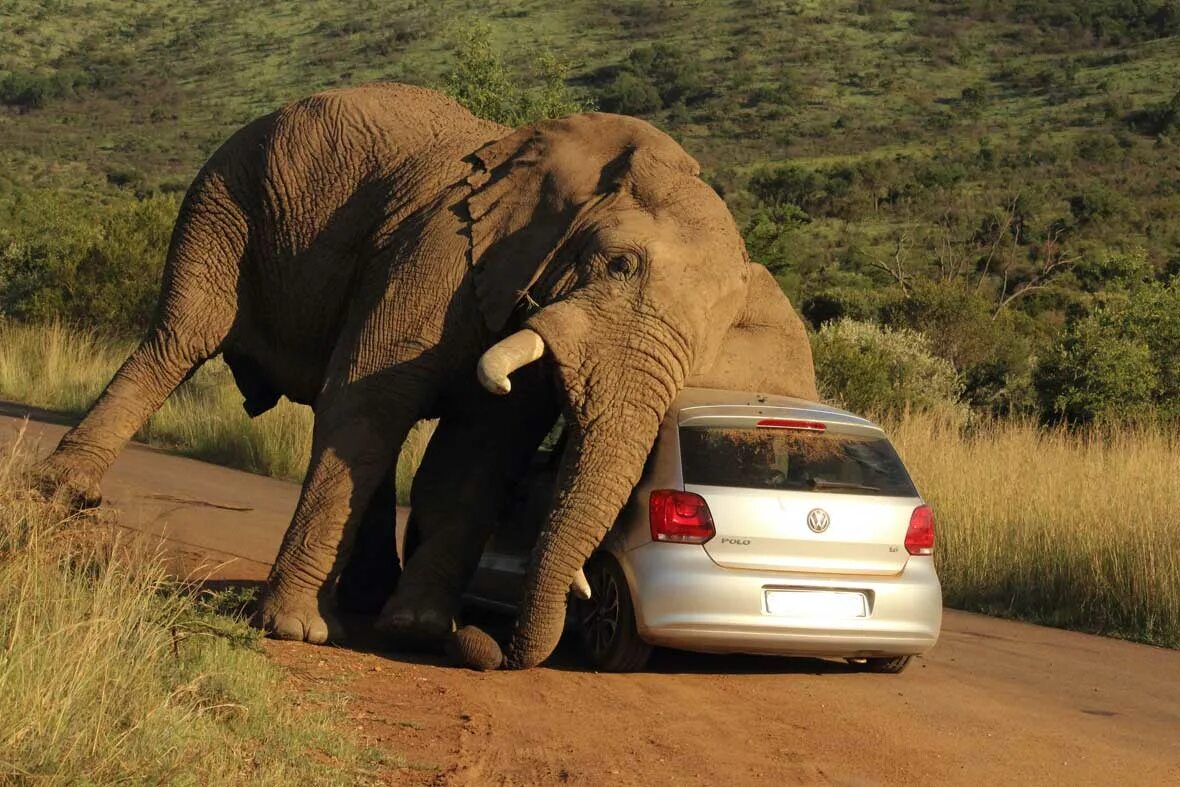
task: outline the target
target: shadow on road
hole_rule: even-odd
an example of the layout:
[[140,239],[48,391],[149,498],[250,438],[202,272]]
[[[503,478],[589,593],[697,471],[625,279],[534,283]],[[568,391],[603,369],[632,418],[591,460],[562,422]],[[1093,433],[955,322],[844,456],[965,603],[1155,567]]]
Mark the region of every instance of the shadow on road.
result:
[[[857,672],[856,668],[841,660],[814,658],[793,658],[737,654],[708,654],[657,648],[643,672],[650,675],[839,675]],[[341,615],[348,640],[338,646],[346,650],[377,655],[394,661],[431,666],[454,666],[438,643],[391,643],[374,630],[375,615]],[[557,671],[588,672],[593,671],[581,657],[575,635],[567,631],[554,654],[544,663],[543,668]],[[511,638],[512,617],[481,609],[467,609],[464,623],[478,625],[504,645]],[[230,590],[261,591],[264,582],[236,579],[217,579],[201,582],[201,588],[217,592]],[[247,606],[243,613],[252,614],[252,608]]]

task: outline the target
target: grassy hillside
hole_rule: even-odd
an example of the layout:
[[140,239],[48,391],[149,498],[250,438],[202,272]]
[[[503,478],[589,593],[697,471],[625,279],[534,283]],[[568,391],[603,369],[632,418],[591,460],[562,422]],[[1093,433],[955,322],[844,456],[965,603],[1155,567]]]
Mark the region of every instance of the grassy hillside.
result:
[[[769,266],[814,327],[841,316],[923,331],[963,377],[966,399],[978,409],[1088,420],[1127,408],[1174,407],[1177,374],[1145,337],[1126,334],[1126,320],[1102,318],[1104,309],[1135,299],[1143,286],[1169,288],[1180,267],[1180,161],[1174,140],[1180,124],[1180,2],[1168,0],[967,0],[943,3],[914,0],[571,0],[558,4],[529,0],[388,0],[173,4],[161,0],[11,1],[0,23],[0,314],[21,318],[61,317],[128,330],[147,310],[141,305],[94,308],[139,265],[135,303],[149,302],[167,234],[135,223],[170,211],[203,160],[239,125],[289,100],[326,87],[386,78],[442,87],[473,27],[484,25],[511,78],[529,86],[558,66],[577,99],[651,119],[683,142],[736,212],[752,254]],[[1076,379],[1045,367],[1046,358],[1100,359]],[[127,205],[160,192],[146,208]]]

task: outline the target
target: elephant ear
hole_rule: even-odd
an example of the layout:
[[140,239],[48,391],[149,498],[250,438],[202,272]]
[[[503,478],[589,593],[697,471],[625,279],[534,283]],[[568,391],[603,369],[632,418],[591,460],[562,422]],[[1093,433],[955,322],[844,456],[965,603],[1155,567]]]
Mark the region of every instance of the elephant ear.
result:
[[475,171],[466,179],[472,190],[466,201],[470,222],[470,263],[474,269],[474,281],[478,301],[487,326],[494,333],[505,326],[513,311],[543,271],[577,212],[577,206],[553,185],[548,160],[551,144],[546,135],[534,127],[526,127],[487,145],[474,154]]
[[737,321],[726,332],[719,351],[704,369],[694,371],[686,382],[687,386],[748,391],[796,397],[811,400],[818,399],[813,361],[809,339],[802,321],[774,278],[764,266],[751,262],[744,308]]
[[629,176],[658,163],[695,175],[700,166],[671,139],[642,121],[597,112],[542,122],[513,132],[476,150],[471,160],[475,171],[466,179],[471,191],[465,202],[470,222],[470,258],[477,297],[486,324],[493,333],[503,330],[517,305],[539,279],[570,234],[579,212],[596,197],[627,188]]

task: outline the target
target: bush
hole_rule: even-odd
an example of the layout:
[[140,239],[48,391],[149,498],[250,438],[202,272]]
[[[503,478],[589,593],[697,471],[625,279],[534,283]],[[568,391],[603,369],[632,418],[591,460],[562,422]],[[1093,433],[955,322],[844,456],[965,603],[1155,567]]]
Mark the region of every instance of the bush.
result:
[[94,86],[97,80],[93,74],[76,70],[62,70],[51,74],[41,74],[29,72],[13,72],[0,79],[0,103],[26,110],[41,109],[51,100],[74,96],[78,90]]
[[599,103],[605,110],[628,115],[643,115],[660,110],[664,106],[659,91],[649,80],[626,70],[618,74],[613,82],[608,85],[599,96]]
[[599,103],[604,110],[625,114],[644,114],[679,105],[690,106],[700,102],[707,96],[701,65],[669,44],[656,44],[632,50],[627,59],[617,70],[614,79],[600,92]]
[[141,200],[129,197],[114,198],[108,204],[95,204],[82,197],[66,197],[54,192],[31,192],[0,209],[0,316],[35,321],[59,319],[126,336],[141,334],[148,322],[158,297],[159,281],[179,203],[177,194]]
[[1180,289],[1174,281],[1168,285],[1155,283],[1133,288],[1124,298],[1110,299],[1093,312],[1075,319],[1039,364],[1034,375],[1044,419],[1084,423],[1152,413],[1173,419],[1180,415],[1180,360],[1175,349],[1180,346]]
[[[492,45],[490,28],[485,25],[474,25],[454,46],[455,67],[444,76],[443,90],[474,114],[482,118],[514,127],[545,119],[579,112],[591,108],[573,94],[564,80],[568,66],[547,50],[541,50],[532,61],[532,80],[518,80],[511,76],[499,51]],[[519,87],[522,83],[536,85],[530,88]]]
[[963,376],[964,398],[973,406],[996,414],[1031,413],[1035,411],[1036,399],[1031,382],[1032,328],[1026,325],[1030,319],[1009,309],[996,313],[994,301],[976,290],[959,284],[948,285],[916,280],[905,295],[888,300],[881,309],[882,322],[894,327],[921,332],[926,336],[929,349],[934,355],[951,363]]
[[825,326],[812,337],[812,345],[818,385],[823,395],[856,412],[895,416],[908,410],[957,410],[962,386],[951,363],[932,355],[927,337],[915,331],[889,329],[870,323],[844,319]]

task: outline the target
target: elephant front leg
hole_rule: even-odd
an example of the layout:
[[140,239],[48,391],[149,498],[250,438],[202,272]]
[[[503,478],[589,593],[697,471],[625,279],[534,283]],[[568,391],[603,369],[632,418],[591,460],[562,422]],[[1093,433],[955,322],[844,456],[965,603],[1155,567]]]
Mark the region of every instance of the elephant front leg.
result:
[[395,474],[391,468],[382,479],[361,518],[349,560],[342,570],[336,585],[336,600],[340,611],[364,615],[374,615],[379,612],[397,585],[401,570],[397,552],[397,499]]
[[396,591],[377,620],[378,630],[403,642],[433,642],[451,633],[454,619],[458,614],[461,596],[470,581],[491,532],[528,467],[535,450],[556,419],[559,406],[540,367],[521,371],[515,378],[512,395],[497,398],[473,386],[440,421],[413,482],[411,497],[411,525],[418,542],[408,558]]
[[287,531],[256,614],[255,623],[278,638],[320,643],[343,639],[343,632],[335,613],[335,582],[349,559],[361,521],[383,482],[392,477],[392,461],[414,418],[384,417],[357,411],[342,413],[338,409],[317,417],[312,459],[292,523]]

